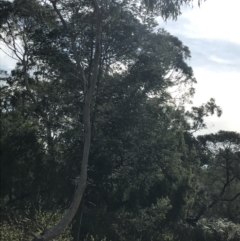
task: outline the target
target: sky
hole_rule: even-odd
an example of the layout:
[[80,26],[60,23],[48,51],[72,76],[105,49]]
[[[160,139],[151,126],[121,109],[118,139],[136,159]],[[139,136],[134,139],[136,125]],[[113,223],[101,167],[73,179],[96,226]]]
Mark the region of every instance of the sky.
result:
[[190,49],[192,57],[189,62],[194,71],[195,76],[198,82],[195,87],[196,93],[193,102],[193,106],[198,106],[208,101],[211,97],[215,99],[217,104],[222,108],[223,112],[222,117],[207,117],[206,122],[209,127],[205,130],[198,132],[198,134],[214,133],[220,130],[233,131],[240,132],[240,42],[240,16],[239,12],[240,8],[240,0],[205,0],[199,9],[196,0],[192,6],[182,8],[182,15],[175,21],[168,20],[166,23],[160,18],[158,18],[159,26],[165,28],[168,32],[177,37]]
[[[236,131],[240,132],[240,40],[240,33],[239,29],[240,19],[240,0],[205,0],[199,9],[197,4],[197,0],[195,0],[193,7],[183,7],[181,16],[175,21],[168,20],[166,23],[160,18],[158,18],[159,26],[164,28],[173,35],[177,36],[191,51],[192,57],[189,63],[193,68],[197,80],[196,93],[192,103],[195,107],[207,102],[211,98],[215,98],[217,104],[223,109],[223,115],[219,118],[215,116],[207,118],[206,122],[209,127],[205,130],[198,132],[198,134],[213,133],[221,130]],[[13,68],[15,62],[0,51],[0,69],[4,69],[9,70]]]

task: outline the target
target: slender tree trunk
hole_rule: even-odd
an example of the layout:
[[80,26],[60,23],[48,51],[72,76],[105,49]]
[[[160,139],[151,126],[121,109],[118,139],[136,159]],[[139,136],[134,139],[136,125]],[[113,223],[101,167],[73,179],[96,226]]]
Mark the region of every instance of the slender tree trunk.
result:
[[[91,123],[90,118],[91,104],[96,84],[97,78],[99,71],[99,66],[101,51],[100,45],[101,43],[101,30],[102,32],[101,23],[101,14],[99,5],[97,0],[92,0],[94,8],[94,12],[96,17],[96,43],[94,56],[93,63],[92,77],[89,84],[85,76],[76,52],[76,45],[72,37],[72,46],[75,57],[79,71],[81,74],[84,84],[84,99],[83,120],[85,137],[81,168],[80,180],[72,202],[69,208],[66,212],[62,219],[54,226],[41,234],[37,237],[32,240],[37,241],[45,241],[52,240],[63,232],[71,222],[75,215],[77,211],[85,190],[87,181],[87,169],[89,156],[91,137]],[[56,6],[56,1],[52,1],[52,4],[56,12],[59,16],[63,25],[67,28],[66,23]]]
[[83,210],[83,203],[84,197],[81,202],[78,210],[76,214],[74,220],[75,218],[75,221],[72,228],[73,241],[79,241],[81,229],[82,220]]

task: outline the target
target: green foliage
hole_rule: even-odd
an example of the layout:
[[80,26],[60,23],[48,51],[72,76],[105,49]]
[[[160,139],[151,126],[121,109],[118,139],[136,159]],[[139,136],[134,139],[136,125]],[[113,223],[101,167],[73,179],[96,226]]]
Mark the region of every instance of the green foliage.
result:
[[[184,4],[189,4],[193,1],[191,0],[169,0],[166,2],[167,1],[157,0],[142,0],[142,1],[146,6],[148,11],[154,12],[156,14],[160,14],[165,20],[169,18],[172,18],[176,20],[177,18],[181,13],[181,6]],[[198,3],[199,7],[202,2],[202,0],[198,0]]]
[[197,227],[193,229],[188,227],[182,227],[178,228],[175,232],[176,235],[174,240],[178,240],[182,241],[186,240],[199,241],[235,241],[239,240],[240,236],[240,228],[239,224],[236,224],[231,222],[224,219],[211,219],[213,220],[202,219]]
[[1,238],[3,241],[7,241],[14,240],[12,241],[19,240],[23,240],[24,234],[23,230],[22,230],[18,228],[16,228],[12,225],[6,223],[2,223],[1,226],[0,230],[1,234]]
[[106,238],[102,238],[104,239],[97,237],[99,236],[88,235],[90,234],[86,235],[86,238],[85,236],[84,241],[106,241]]
[[[184,106],[194,94],[193,86],[196,82],[192,69],[185,61],[191,57],[189,49],[178,39],[162,29],[157,32],[153,31],[156,24],[153,19],[160,14],[163,18],[176,17],[180,14],[180,6],[191,2],[190,0],[168,1],[143,1],[141,7],[132,1],[109,1],[101,0],[103,24],[102,29],[102,50],[100,68],[91,114],[92,140],[88,166],[88,183],[83,200],[70,228],[57,240],[120,241],[126,240],[139,241],[186,241],[225,240],[234,241],[238,239],[239,221],[239,133],[222,131],[218,133],[195,138],[192,133],[206,127],[205,117],[215,114],[221,116],[221,110],[213,98],[207,103],[186,112]],[[84,138],[84,126],[82,122],[84,99],[82,74],[91,80],[95,47],[95,27],[91,1],[58,1],[58,5],[67,27],[67,31],[48,1],[25,1],[17,0],[12,3],[8,2],[0,5],[5,12],[1,17],[1,41],[11,49],[15,47],[18,40],[22,50],[16,49],[18,63],[10,75],[1,72],[1,135],[1,214],[8,210],[15,210],[3,220],[1,230],[4,240],[27,240],[57,223],[71,202],[79,177]],[[171,93],[172,88],[180,89],[178,102]],[[76,44],[75,58],[72,43],[73,37]],[[81,65],[84,72],[79,71],[77,59]],[[211,221],[199,218],[212,216]]]
[[[7,210],[2,214],[0,231],[1,235],[1,240],[4,241],[31,240],[29,239],[36,237],[40,233],[44,231],[49,228],[61,219],[62,215],[62,212],[57,210],[53,211],[43,211],[41,207],[37,210],[33,209],[25,208],[24,213],[17,211],[13,211]],[[66,231],[59,236],[57,240],[62,241],[70,241],[71,239],[70,230],[70,226]]]

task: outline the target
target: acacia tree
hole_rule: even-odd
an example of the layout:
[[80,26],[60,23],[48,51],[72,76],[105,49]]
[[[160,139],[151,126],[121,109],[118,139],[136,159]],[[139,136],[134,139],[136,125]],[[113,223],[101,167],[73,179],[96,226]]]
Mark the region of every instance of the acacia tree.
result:
[[[153,20],[155,16],[160,15],[165,19],[172,18],[176,19],[180,12],[181,5],[190,3],[192,0],[165,1],[155,0],[130,2],[128,1],[109,1],[105,0],[99,1],[95,0],[75,1],[63,1],[59,0],[41,1],[33,0],[29,1],[17,0],[16,1],[3,3],[1,7],[5,13],[1,19],[2,29],[6,33],[1,35],[1,39],[6,46],[13,52],[16,59],[22,67],[22,77],[28,96],[34,105],[38,106],[38,102],[34,92],[29,83],[29,78],[32,64],[39,65],[39,59],[33,63],[31,50],[34,50],[32,42],[28,40],[34,37],[27,34],[32,33],[37,29],[29,28],[24,19],[27,16],[33,23],[41,25],[46,24],[50,28],[63,31],[64,37],[68,41],[69,47],[68,55],[74,70],[76,83],[82,96],[82,126],[84,130],[84,139],[80,178],[75,194],[70,206],[63,217],[57,225],[47,230],[36,238],[36,240],[50,240],[57,236],[69,225],[75,214],[82,199],[87,180],[87,169],[89,156],[91,137],[91,107],[97,82],[100,76],[104,76],[103,70],[108,71],[110,66],[120,60],[115,55],[106,59],[102,58],[103,50],[107,49],[106,45],[103,41],[103,36],[108,32],[103,32],[103,28],[108,24],[108,17],[113,7],[119,6],[120,8],[141,19],[142,24],[153,26]],[[91,46],[90,51],[86,51],[85,47],[89,44],[85,39],[84,30],[91,30]],[[45,121],[45,125],[49,127],[50,123],[47,113],[43,108],[40,108],[40,115]],[[50,14],[46,19],[46,15],[39,20],[35,15],[45,13],[46,11]],[[14,22],[8,22],[8,16],[17,16]],[[21,33],[22,48],[18,45],[19,32]],[[19,24],[23,27],[19,31],[13,28]],[[41,12],[41,8],[46,10]]]

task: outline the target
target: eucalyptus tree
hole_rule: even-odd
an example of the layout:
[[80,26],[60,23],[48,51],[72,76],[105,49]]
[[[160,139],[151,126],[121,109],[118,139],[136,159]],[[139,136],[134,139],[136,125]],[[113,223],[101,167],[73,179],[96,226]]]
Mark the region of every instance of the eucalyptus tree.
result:
[[[145,33],[153,30],[155,17],[159,15],[165,19],[172,18],[176,19],[180,12],[180,7],[184,4],[190,4],[191,0],[167,1],[154,0],[144,1],[125,1],[91,0],[78,1],[72,0],[66,1],[56,0],[44,1],[32,0],[28,1],[20,0],[1,2],[2,13],[1,18],[1,41],[12,53],[17,62],[15,83],[22,87],[22,92],[26,93],[30,105],[35,107],[34,111],[39,117],[48,137],[48,148],[50,152],[53,140],[52,135],[54,127],[51,123],[58,118],[58,113],[67,120],[70,127],[72,114],[65,115],[66,109],[79,107],[79,136],[82,143],[81,173],[74,197],[69,208],[57,225],[45,231],[36,238],[36,240],[50,240],[57,236],[66,228],[73,218],[83,197],[87,181],[87,171],[91,139],[92,124],[91,119],[95,91],[108,74],[118,72],[125,68],[129,69],[130,75],[137,75],[142,66],[148,66],[150,61],[154,63],[146,73],[140,75],[149,74],[154,78],[161,74],[154,58],[153,51],[144,52],[147,44],[147,39],[144,39]],[[186,66],[178,66],[178,55],[171,66],[181,70],[184,76],[191,72]],[[140,81],[139,88],[147,93],[156,92],[155,89],[147,91],[150,83],[143,83],[144,79],[136,78]],[[64,96],[71,95],[73,91],[76,95],[76,105],[72,103],[65,104]],[[168,87],[173,84],[171,81],[162,83]],[[137,42],[139,35],[142,43],[146,42],[143,46]],[[113,30],[117,22],[117,31]],[[58,92],[51,95],[51,90]],[[164,55],[160,64],[165,60]],[[167,74],[167,69],[162,74]],[[181,82],[186,80],[176,79]],[[56,127],[55,132],[60,132]],[[45,93],[46,88],[49,92]]]

